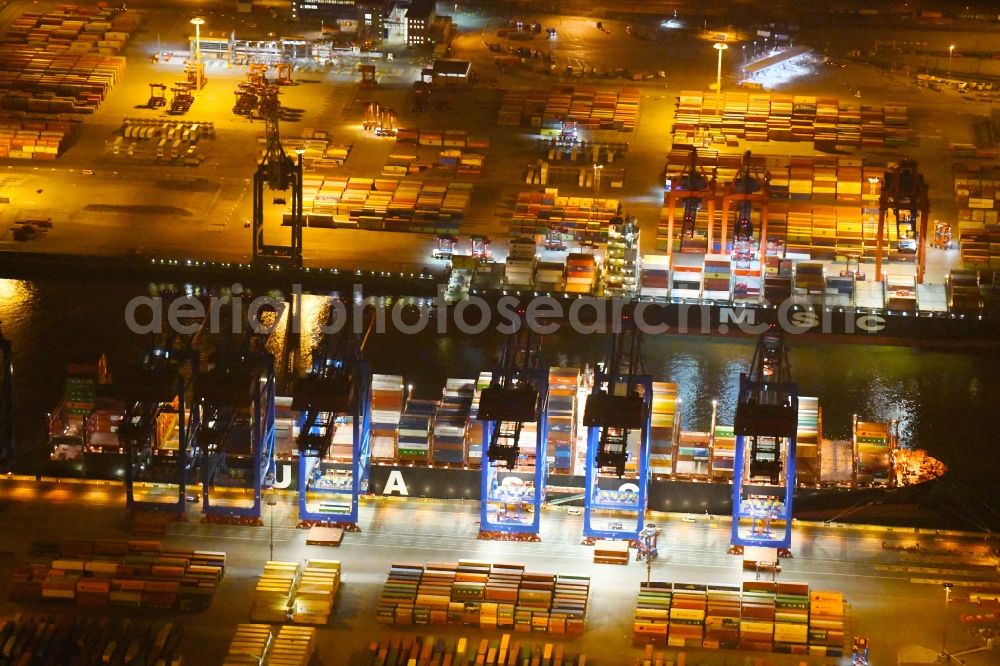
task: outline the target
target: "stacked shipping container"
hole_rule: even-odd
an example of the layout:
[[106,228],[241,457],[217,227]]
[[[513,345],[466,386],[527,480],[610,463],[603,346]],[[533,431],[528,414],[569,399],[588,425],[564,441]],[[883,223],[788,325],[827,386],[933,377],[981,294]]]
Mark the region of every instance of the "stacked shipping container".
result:
[[373,462],[394,462],[397,456],[400,422],[403,407],[404,389],[402,376],[375,374],[372,383],[372,408],[371,423],[372,427],[371,454]]
[[641,584],[634,616],[633,637],[636,643],[717,649],[737,649],[831,656],[841,656],[844,646],[843,617],[843,597],[838,593],[814,591],[811,596],[807,584],[746,581],[741,586],[688,584],[653,582]]
[[225,571],[225,553],[198,550],[166,549],[157,541],[108,541],[66,540],[53,549],[51,544],[37,544],[33,554],[34,563],[16,568],[12,577],[10,597],[14,601],[49,600],[75,601],[76,605],[97,608],[112,606],[200,610],[208,607]]
[[448,379],[434,419],[432,462],[436,464],[467,465],[467,438],[472,402],[475,391],[476,380],[460,379]]
[[489,629],[512,629],[519,632],[537,631],[575,635],[582,634],[589,592],[589,577],[527,573],[522,565],[460,561],[456,564],[429,564],[425,566],[397,564],[392,565],[377,611],[378,621],[387,624],[467,624]]
[[547,450],[550,471],[560,474],[572,474],[575,466],[577,415],[577,397],[579,388],[580,374],[579,369],[554,367],[549,369],[549,393],[547,407],[548,435]]

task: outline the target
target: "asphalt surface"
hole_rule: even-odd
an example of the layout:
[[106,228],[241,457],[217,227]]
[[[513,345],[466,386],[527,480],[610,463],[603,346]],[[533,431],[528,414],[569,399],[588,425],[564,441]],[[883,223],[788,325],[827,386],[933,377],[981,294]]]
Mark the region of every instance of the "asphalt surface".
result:
[[[388,628],[374,622],[378,596],[392,562],[447,562],[465,558],[522,563],[535,572],[590,574],[592,586],[585,636],[568,642],[569,652],[586,652],[589,662],[606,666],[629,663],[642,652],[631,643],[631,618],[639,583],[646,578],[646,566],[632,561],[628,566],[594,565],[590,548],[580,545],[582,518],[552,507],[543,514],[541,543],[478,541],[478,505],[410,500],[375,500],[363,502],[359,533],[348,534],[338,549],[305,545],[305,531],[296,529],[294,497],[282,495],[274,511],[274,558],[293,561],[308,557],[339,559],[343,564],[343,579],[332,623],[318,632],[318,664],[363,664],[368,643],[387,634],[429,633],[418,628]],[[794,558],[783,560],[779,580],[808,582],[812,588],[844,592],[848,635],[864,634],[872,638],[872,664],[892,664],[900,647],[915,644],[939,651],[945,627],[947,647],[953,654],[983,647],[958,620],[959,613],[984,613],[983,608],[965,603],[970,589],[1000,586],[995,558],[989,556],[983,536],[878,528],[797,524],[793,538]],[[32,542],[43,539],[124,537],[121,489],[114,485],[5,481],[0,481],[0,531],[5,535],[0,560],[0,598],[5,598],[10,571]],[[210,609],[196,616],[180,618],[186,628],[186,664],[219,664],[237,623],[248,621],[253,587],[269,555],[270,523],[261,528],[201,524],[192,509],[184,522],[173,524],[164,540],[169,545],[227,551],[227,574]],[[736,583],[756,576],[742,570],[739,559],[728,554],[729,521],[715,517],[656,514],[652,518],[662,529],[659,559],[652,565],[652,580],[703,583]],[[746,656],[779,666],[795,664],[839,664],[845,660],[686,649],[687,664],[739,663]],[[997,652],[985,650],[961,655],[970,666],[996,664]],[[434,635],[498,636],[497,632],[433,627]],[[956,584],[945,618],[943,580]],[[5,603],[2,610],[58,610],[59,606],[25,607]],[[918,544],[924,554],[891,549]],[[669,658],[679,659],[678,649],[666,649]],[[555,637],[532,635],[531,639],[560,641]]]

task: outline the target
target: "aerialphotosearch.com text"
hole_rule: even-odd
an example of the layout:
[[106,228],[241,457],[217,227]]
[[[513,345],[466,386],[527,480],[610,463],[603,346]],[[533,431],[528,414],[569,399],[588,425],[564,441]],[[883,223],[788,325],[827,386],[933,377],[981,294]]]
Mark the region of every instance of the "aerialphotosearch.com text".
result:
[[[489,299],[475,294],[449,305],[445,298],[445,286],[440,284],[435,298],[410,298],[362,297],[362,285],[354,285],[352,299],[329,298],[330,316],[319,328],[322,334],[336,334],[349,324],[358,334],[368,327],[368,317],[374,318],[374,333],[394,330],[404,334],[419,334],[431,327],[439,335],[456,331],[474,336],[492,329],[505,336],[525,325],[541,335],[567,328],[582,335],[618,332],[626,321],[644,334],[733,332],[756,336],[773,326],[792,334],[808,332],[837,333],[875,333],[885,328],[885,317],[848,308],[829,309],[796,307],[790,298],[769,310],[753,307],[639,301],[618,297],[606,298],[587,296],[561,299],[550,296],[520,297],[504,295]],[[267,333],[280,324],[280,317],[262,317],[263,313],[286,312],[285,300],[271,296],[248,297],[240,284],[234,284],[226,294],[201,298],[190,296],[167,297],[137,296],[127,303],[124,315],[128,330],[138,334],[172,332],[191,335],[202,329],[215,335],[225,329],[240,335],[248,325],[256,333]],[[293,335],[302,331],[302,313],[300,307],[290,313],[289,330]],[[292,296],[301,303],[302,285],[293,285]]]

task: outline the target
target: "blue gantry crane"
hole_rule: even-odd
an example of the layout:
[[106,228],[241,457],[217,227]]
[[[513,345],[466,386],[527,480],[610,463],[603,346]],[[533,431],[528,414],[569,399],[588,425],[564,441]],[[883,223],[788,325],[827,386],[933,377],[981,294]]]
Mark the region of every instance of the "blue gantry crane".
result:
[[[375,322],[374,316],[368,320],[363,339],[353,330],[352,321],[349,317],[337,330],[324,334],[320,344],[314,349],[309,373],[295,381],[291,408],[298,413],[299,489],[299,515],[302,522],[308,524],[337,524],[343,526],[357,526],[359,497],[367,492],[370,472],[371,411],[372,403],[372,370],[369,362],[363,358],[363,350]],[[351,432],[351,453],[339,454],[333,450],[333,439],[337,428],[349,428]],[[327,330],[332,330],[336,311],[331,307]]]
[[[271,307],[259,308],[257,317],[242,320],[242,333],[229,337],[217,352],[214,366],[195,381],[195,402],[200,411],[200,422],[195,430],[194,448],[200,453],[203,491],[202,500],[205,520],[260,524],[262,488],[266,480],[269,484],[274,475],[275,417],[275,381],[274,356],[265,348],[271,332],[280,320],[284,310],[284,304],[276,303]],[[244,491],[226,497],[227,489]],[[246,500],[246,491],[250,491],[251,499]]]
[[[490,385],[481,392],[476,419],[483,422],[483,443],[486,454],[482,463],[481,512],[480,533],[486,536],[522,535],[536,538],[539,532],[541,507],[544,501],[547,472],[546,454],[547,428],[546,408],[548,393],[547,370],[541,367],[541,336],[522,321],[516,330],[505,337],[499,365],[493,372]],[[534,449],[526,452],[520,448],[521,431],[526,423],[535,423]]]
[[795,452],[798,417],[798,388],[791,378],[790,367],[782,333],[775,328],[763,333],[758,342],[749,373],[741,373],[734,428],[736,436],[733,494],[732,541],[735,546],[756,546],[768,548],[788,549],[791,542],[792,507],[795,479]]
[[9,472],[13,470],[16,455],[13,417],[13,372],[11,343],[0,333],[0,472]]
[[[156,335],[137,371],[122,384],[121,395],[126,406],[118,431],[118,440],[125,456],[125,479],[126,502],[128,510],[161,509],[181,513],[185,510],[188,487],[199,482],[197,475],[199,452],[193,441],[195,431],[200,423],[198,403],[188,405],[188,396],[198,376],[200,355],[192,345],[202,327],[198,321],[187,335],[172,330]],[[143,498],[136,497],[137,483],[156,484],[156,492],[143,494]],[[172,492],[161,494],[163,487],[171,488]]]
[[596,369],[592,390],[584,408],[584,424],[588,429],[588,449],[585,482],[584,534],[585,539],[638,539],[643,529],[650,475],[649,461],[652,377],[644,373],[641,355],[641,333],[630,314],[626,312],[611,339],[605,362]]

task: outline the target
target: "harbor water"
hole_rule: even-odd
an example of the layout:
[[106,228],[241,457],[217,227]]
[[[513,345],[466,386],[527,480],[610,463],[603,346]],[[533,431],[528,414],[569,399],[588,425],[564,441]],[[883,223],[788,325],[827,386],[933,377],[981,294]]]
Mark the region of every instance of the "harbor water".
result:
[[[957,527],[1000,528],[1000,350],[946,351],[907,347],[807,342],[790,336],[791,371],[802,395],[819,397],[825,438],[849,438],[853,414],[868,421],[898,421],[901,445],[923,449],[946,464],[949,472],[930,493],[928,511],[944,510]],[[35,472],[47,456],[46,414],[60,401],[68,362],[106,353],[112,373],[140,361],[150,338],[129,331],[124,314],[130,299],[156,292],[156,285],[94,279],[87,282],[0,280],[0,320],[3,332],[13,345],[16,428],[19,470]],[[732,423],[740,373],[749,369],[755,341],[666,334],[644,338],[644,369],[657,380],[678,383],[684,430],[708,430],[713,400],[718,400],[718,423]],[[502,338],[494,331],[472,336],[453,331],[440,336],[433,325],[416,334],[403,334],[391,327],[370,337],[365,352],[376,373],[402,375],[416,398],[437,398],[448,377],[474,377],[495,364]],[[545,364],[580,367],[602,361],[607,338],[564,330],[543,338],[543,356]],[[303,333],[298,340],[283,330],[272,338],[271,349],[280,357],[287,342],[294,350],[292,365],[301,369],[308,359],[324,310],[324,298],[306,296],[302,305]],[[279,390],[287,389],[289,369],[279,368]]]

